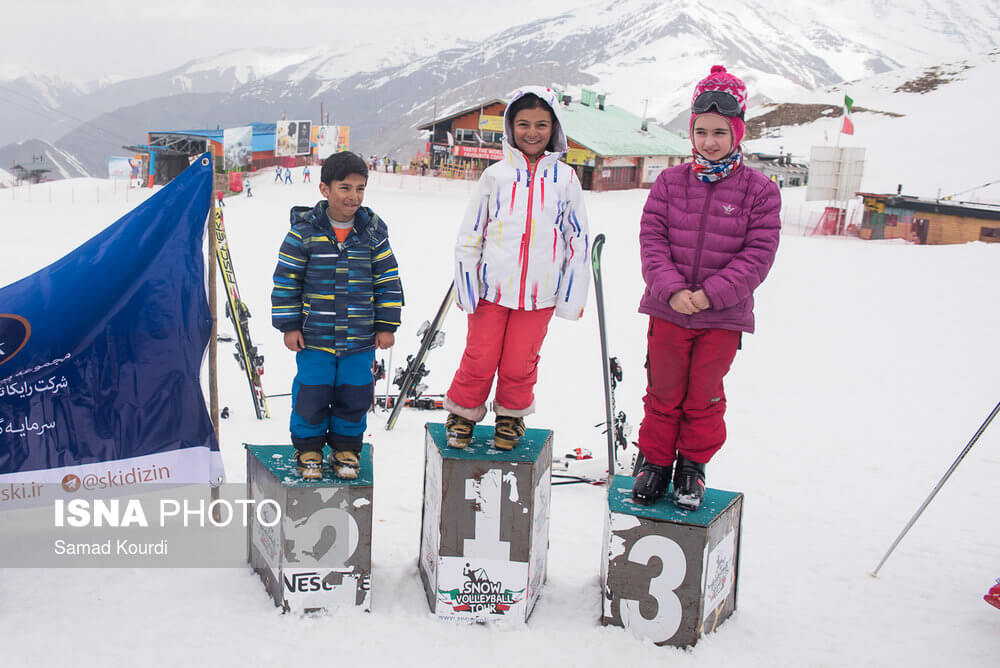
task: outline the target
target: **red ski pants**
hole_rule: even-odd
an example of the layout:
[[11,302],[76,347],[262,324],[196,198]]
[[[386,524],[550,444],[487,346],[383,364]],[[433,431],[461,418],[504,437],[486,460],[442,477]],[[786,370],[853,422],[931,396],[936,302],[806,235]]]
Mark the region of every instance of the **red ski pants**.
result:
[[726,402],[722,380],[730,368],[740,343],[741,332],[719,329],[688,329],[651,316],[647,337],[647,390],[644,399],[644,416],[639,432],[638,447],[648,461],[663,466],[672,464],[678,451],[692,462],[707,463],[725,442],[726,434],[724,419]]
[[473,409],[484,406],[492,387],[494,375],[498,378],[495,403],[510,412],[531,411],[534,403],[533,388],[537,380],[537,371],[540,350],[555,308],[527,311],[506,308],[485,300],[480,300],[474,313],[468,316],[468,334],[464,353],[447,395],[450,400],[462,407]]

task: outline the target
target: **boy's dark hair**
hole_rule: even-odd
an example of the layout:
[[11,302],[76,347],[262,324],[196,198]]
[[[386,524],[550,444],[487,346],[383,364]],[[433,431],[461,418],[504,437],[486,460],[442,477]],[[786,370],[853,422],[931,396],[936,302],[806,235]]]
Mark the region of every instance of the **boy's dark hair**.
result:
[[342,151],[329,156],[323,163],[320,177],[321,182],[329,186],[333,180],[342,181],[352,174],[359,174],[367,180],[368,176],[368,169],[364,160],[353,152],[347,151]]
[[[542,109],[549,112],[551,119],[553,131],[546,149],[548,151],[555,151],[555,130],[559,124],[558,120],[552,108],[540,97],[532,93],[526,93],[515,101],[508,107],[507,114],[512,125],[518,113],[523,110],[528,109]],[[510,137],[508,141],[513,146],[514,144],[513,137]]]

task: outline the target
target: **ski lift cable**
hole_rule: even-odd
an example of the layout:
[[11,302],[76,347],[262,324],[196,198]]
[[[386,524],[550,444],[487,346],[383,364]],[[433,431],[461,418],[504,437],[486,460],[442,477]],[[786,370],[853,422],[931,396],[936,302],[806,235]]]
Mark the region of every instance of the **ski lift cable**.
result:
[[1000,179],[995,179],[991,181],[981,185],[958,192],[951,195],[947,196],[947,200],[953,198],[957,196],[983,188],[999,183],[1000,183]]
[[[92,140],[107,141],[111,140],[117,143],[129,143],[129,141],[119,135],[113,134],[91,123],[84,122],[75,129],[80,131],[83,135]],[[59,112],[49,109],[36,109],[23,105],[16,101],[4,98],[2,93],[6,91],[0,91],[0,102],[15,106],[33,114],[46,114],[51,118],[58,119]],[[78,120],[71,116],[64,114],[62,115],[75,121]]]
[[41,100],[32,96],[16,90],[5,84],[0,83],[0,87],[3,93],[13,94],[39,105],[41,108],[32,108],[26,107],[13,100],[0,98],[4,101],[32,113],[44,113],[56,117],[60,116],[78,123],[83,127],[97,131],[116,141],[127,142],[131,141],[114,132],[98,125],[91,121],[87,121],[66,112],[58,108],[50,108]]
[[4,88],[6,93],[17,95],[40,106],[40,109],[26,109],[35,113],[40,112],[61,116],[109,135],[111,137],[117,141],[124,139],[119,135],[115,134],[114,131],[97,125],[92,120],[88,121],[73,115],[60,108],[51,107],[42,100],[36,97],[15,89],[8,84],[0,82],[0,88]]

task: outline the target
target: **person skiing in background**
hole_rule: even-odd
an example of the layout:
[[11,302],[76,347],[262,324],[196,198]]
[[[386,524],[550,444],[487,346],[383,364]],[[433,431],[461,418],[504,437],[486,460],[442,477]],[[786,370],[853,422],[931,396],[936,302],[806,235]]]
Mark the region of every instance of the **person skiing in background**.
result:
[[224,207],[224,198],[223,191],[219,190],[217,193],[216,197],[217,201],[217,206],[220,207]]
[[245,180],[245,184],[246,196],[248,198],[252,197],[252,185],[250,180],[249,177]]
[[311,177],[310,170],[307,164],[303,169],[303,183],[311,183]]
[[292,176],[292,172],[290,167],[285,167],[284,184],[293,184]]
[[362,206],[369,172],[363,158],[344,150],[329,157],[322,164],[320,190],[325,199],[310,207],[292,207],[291,228],[280,247],[271,296],[273,326],[282,332],[285,346],[296,354],[297,373],[293,382],[290,429],[299,475],[310,480],[322,478],[323,446],[331,446],[329,462],[338,478],[353,479],[358,475],[366,415],[374,400],[374,350],[390,348],[401,319],[402,291],[397,264],[389,243],[387,225],[370,209]]
[[449,413],[446,422],[448,446],[462,449],[470,443],[475,423],[483,419],[495,375],[498,383],[492,407],[496,415],[494,446],[507,451],[517,446],[525,431],[524,417],[535,411],[534,392],[540,351],[552,314],[575,321],[582,316],[589,285],[590,238],[581,185],[573,169],[558,159],[569,147],[559,118],[557,93],[548,88],[530,86],[517,90],[504,114],[504,158],[484,170],[460,226],[455,249],[456,304],[468,314],[468,336],[461,362],[443,402]]
[[649,316],[647,336],[648,383],[637,444],[645,460],[636,475],[631,496],[641,504],[654,504],[666,491],[672,478],[674,504],[687,511],[699,508],[705,492],[705,466],[726,441],[724,379],[741,344],[741,335],[754,331],[753,292],[765,278],[773,262],[779,242],[781,202],[779,188],[762,173],[745,165],[741,151],[747,94],[744,82],[715,65],[708,76],[697,84],[693,95],[689,127],[694,161],[663,170],[651,188],[640,222],[640,255],[645,288],[638,311]]
[[276,167],[274,183],[275,182],[281,183],[283,175],[283,170],[281,166],[277,166],[279,167]]

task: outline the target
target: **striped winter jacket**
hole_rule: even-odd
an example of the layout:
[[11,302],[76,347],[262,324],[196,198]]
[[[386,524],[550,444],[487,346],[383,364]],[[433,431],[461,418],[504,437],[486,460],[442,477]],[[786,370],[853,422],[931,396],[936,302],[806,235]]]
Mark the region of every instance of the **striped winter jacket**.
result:
[[400,315],[403,299],[397,264],[389,244],[387,227],[383,221],[367,207],[360,208],[355,215],[354,227],[340,249],[326,213],[328,204],[324,199],[314,207],[293,207],[291,211],[291,227],[280,248],[271,297],[273,326],[283,332],[302,330],[306,347],[338,354],[373,348],[375,331],[395,331],[400,323]]
[[[588,225],[581,184],[573,169],[558,160],[568,145],[560,122],[552,128],[556,152],[546,152],[531,171],[523,153],[504,141],[504,158],[484,170],[460,226],[455,251],[456,302],[464,312],[473,313],[480,298],[513,309],[531,310],[555,307],[554,315],[571,320],[580,319],[586,301],[590,275]],[[524,87],[513,96],[511,103],[526,93],[534,93],[551,105],[559,119],[559,105],[553,90],[539,87]],[[513,137],[512,120],[505,114],[506,137]]]

